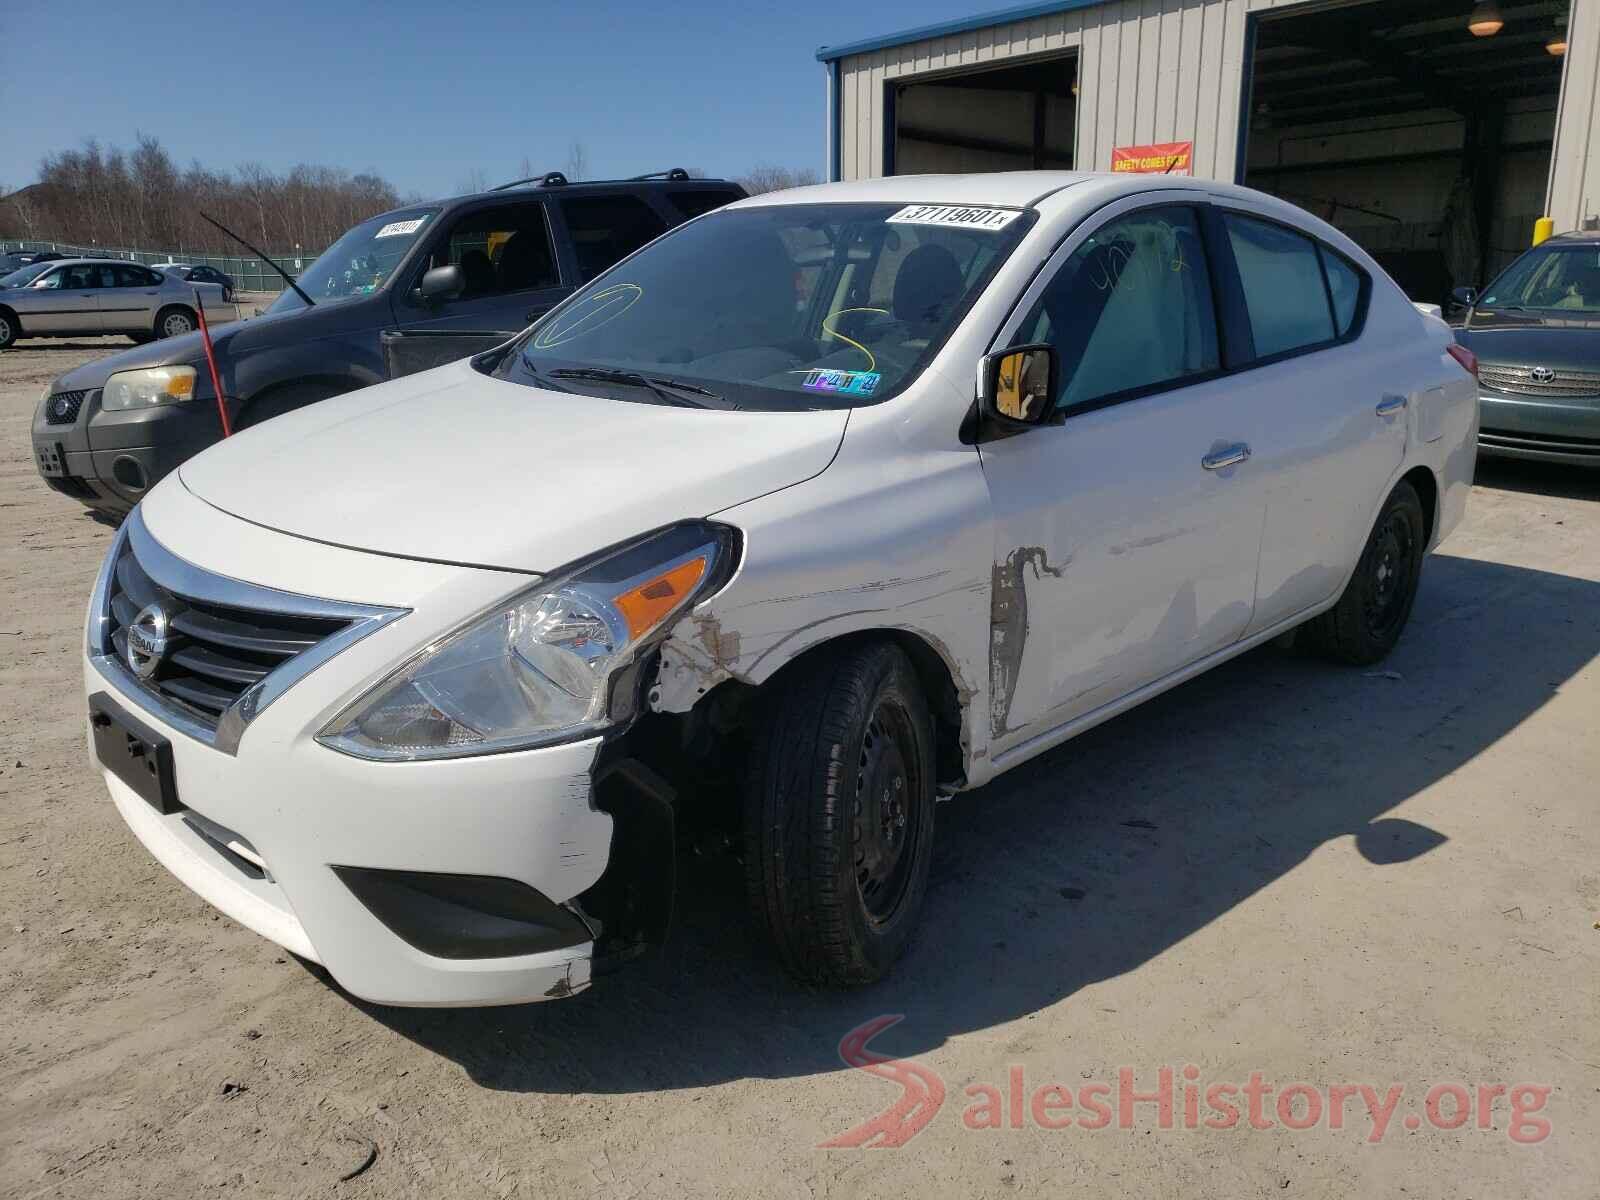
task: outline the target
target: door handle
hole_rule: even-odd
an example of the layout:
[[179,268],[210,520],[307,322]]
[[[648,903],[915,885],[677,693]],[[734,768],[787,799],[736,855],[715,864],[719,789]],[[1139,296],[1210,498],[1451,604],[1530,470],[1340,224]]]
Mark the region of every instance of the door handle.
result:
[[1389,417],[1405,409],[1408,403],[1407,397],[1403,395],[1392,394],[1385,395],[1375,408],[1375,413],[1381,417]]
[[1239,443],[1220,448],[1209,453],[1201,459],[1201,466],[1207,470],[1219,470],[1242,463],[1251,458],[1251,449],[1247,444]]

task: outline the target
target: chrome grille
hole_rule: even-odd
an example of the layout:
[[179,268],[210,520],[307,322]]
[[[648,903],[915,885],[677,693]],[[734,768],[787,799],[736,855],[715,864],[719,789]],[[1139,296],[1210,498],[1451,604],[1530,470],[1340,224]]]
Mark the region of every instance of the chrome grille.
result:
[[122,696],[184,733],[229,754],[237,753],[240,738],[250,723],[288,689],[333,656],[410,610],[321,599],[261,586],[209,572],[173,554],[152,537],[137,507],[127,520],[100,572],[91,606],[88,639],[92,663]]
[[214,729],[222,713],[253,685],[296,656],[348,626],[348,621],[250,610],[214,604],[179,595],[155,583],[141,565],[131,545],[127,545],[117,562],[109,588],[109,638],[118,658],[128,662],[128,630],[143,610],[156,605],[166,616],[169,644],[150,678],[141,679],[142,686],[179,705],[207,726]]
[[45,404],[46,423],[50,425],[70,425],[76,421],[88,392],[83,390],[52,393],[47,398]]
[[[1544,368],[1534,365],[1513,365],[1480,363],[1479,378],[1481,386],[1503,393],[1556,397],[1577,397],[1600,396],[1600,373]],[[1550,377],[1536,379],[1533,374],[1550,372]]]

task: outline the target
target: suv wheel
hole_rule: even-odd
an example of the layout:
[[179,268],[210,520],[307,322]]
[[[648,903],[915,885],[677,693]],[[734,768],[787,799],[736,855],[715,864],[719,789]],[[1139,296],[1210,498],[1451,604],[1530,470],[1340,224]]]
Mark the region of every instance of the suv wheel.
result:
[[935,794],[933,726],[919,680],[903,651],[889,643],[873,643],[815,655],[775,687],[753,746],[746,783],[745,856],[750,901],[789,970],[804,981],[833,986],[865,984],[883,977],[912,940],[926,888],[932,854]]

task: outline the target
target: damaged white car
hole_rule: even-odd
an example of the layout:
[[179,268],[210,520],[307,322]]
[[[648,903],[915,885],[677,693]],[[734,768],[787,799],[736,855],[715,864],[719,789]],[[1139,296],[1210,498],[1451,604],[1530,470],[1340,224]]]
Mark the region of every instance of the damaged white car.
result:
[[762,195],[692,221],[635,253],[497,351],[280,416],[204,452],[152,491],[117,536],[91,599],[85,674],[92,750],[116,805],[137,836],[182,881],[238,921],[326,969],[356,996],[394,1004],[493,1004],[569,995],[665,934],[676,846],[686,830],[724,829],[742,839],[751,906],[786,965],[806,981],[848,985],[881,978],[912,938],[927,883],[937,796],[971,788],[1223,660],[1294,628],[1338,661],[1369,664],[1390,651],[1408,619],[1425,555],[1462,517],[1476,446],[1475,362],[1347,237],[1286,203],[1240,188],[1169,178],[1025,173],[888,179]]

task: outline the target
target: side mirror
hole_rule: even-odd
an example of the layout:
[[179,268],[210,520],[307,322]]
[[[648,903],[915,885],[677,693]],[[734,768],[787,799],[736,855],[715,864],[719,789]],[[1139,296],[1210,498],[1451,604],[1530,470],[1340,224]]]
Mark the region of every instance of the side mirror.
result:
[[422,300],[426,303],[440,303],[459,298],[465,290],[464,274],[458,265],[452,264],[429,269],[423,276],[418,291]]
[[987,356],[982,360],[979,408],[981,418],[1003,431],[1016,432],[1046,423],[1050,418],[1059,383],[1059,358],[1054,347],[1047,344],[1034,344],[1010,348]]
[[1477,292],[1475,288],[1467,286],[1454,288],[1451,293],[1451,299],[1454,304],[1465,308],[1469,308],[1474,305],[1477,299]]

